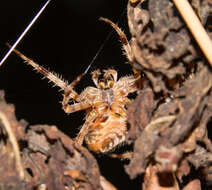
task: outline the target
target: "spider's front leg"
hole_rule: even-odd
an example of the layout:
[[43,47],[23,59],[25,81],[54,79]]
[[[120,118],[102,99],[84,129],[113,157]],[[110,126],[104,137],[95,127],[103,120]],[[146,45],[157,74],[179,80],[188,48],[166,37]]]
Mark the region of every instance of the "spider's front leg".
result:
[[[73,89],[79,81],[80,81],[84,74],[79,75],[71,84],[69,84],[56,74],[52,73],[42,66],[39,65],[35,62],[29,58],[24,55],[20,52],[18,50],[14,49],[13,51],[19,56],[28,64],[34,68],[34,69],[40,73],[46,78],[50,80],[54,85],[59,87],[60,89],[64,91],[63,99],[62,103],[62,107],[66,114],[67,113],[68,114],[74,112],[89,108],[92,106],[88,103],[80,99],[78,93]],[[87,127],[85,126],[89,126],[87,122],[86,122],[80,131],[76,141],[78,144],[82,144],[84,137],[87,131]],[[88,88],[87,90],[90,92],[84,92],[84,95],[92,94],[93,92],[93,90]],[[76,103],[69,105],[69,100],[72,99],[79,103]],[[11,47],[10,45],[7,46]]]
[[[129,63],[133,66],[134,56],[130,45],[124,32],[114,23],[110,20],[106,18],[100,17],[100,19],[98,20],[104,21],[106,23],[110,24],[112,26],[119,36],[120,39],[123,46],[124,53],[129,61]],[[140,73],[140,71],[136,70],[137,69],[133,68],[134,76],[134,77],[139,79]]]
[[65,97],[65,95],[62,103],[63,111],[64,109],[65,113],[69,114],[74,112],[86,109],[90,107],[91,105],[85,102],[74,103],[74,104],[69,105],[69,104],[65,102],[67,98],[68,99],[70,99]]
[[[70,114],[70,113],[78,111],[89,108],[90,106],[91,105],[85,102],[79,102],[78,98],[79,96],[77,92],[73,89],[76,84],[82,79],[83,75],[82,73],[81,75],[80,75],[70,84],[64,89],[63,101],[62,102],[62,107],[65,113]],[[78,102],[80,103],[76,103],[69,105],[69,100],[72,99]]]

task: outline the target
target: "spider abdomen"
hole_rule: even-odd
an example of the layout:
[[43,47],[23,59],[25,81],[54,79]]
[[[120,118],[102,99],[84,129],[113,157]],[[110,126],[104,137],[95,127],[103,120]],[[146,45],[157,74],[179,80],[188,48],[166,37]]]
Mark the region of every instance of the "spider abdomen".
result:
[[113,149],[118,145],[124,142],[127,131],[126,122],[126,118],[124,117],[116,117],[112,115],[108,114],[105,114],[101,117],[96,118],[94,122],[89,128],[88,134],[85,137],[85,141],[89,148],[91,150],[98,153],[98,152],[105,153],[112,150]]

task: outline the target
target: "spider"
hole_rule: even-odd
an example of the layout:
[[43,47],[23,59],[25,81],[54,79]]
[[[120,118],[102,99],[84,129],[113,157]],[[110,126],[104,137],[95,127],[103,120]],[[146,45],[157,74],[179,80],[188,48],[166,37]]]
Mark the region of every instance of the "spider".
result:
[[[118,145],[124,143],[127,132],[126,119],[127,118],[126,111],[127,107],[130,103],[130,100],[127,96],[131,93],[137,91],[137,82],[140,78],[140,73],[135,70],[133,75],[123,77],[118,80],[116,70],[112,69],[103,70],[104,73],[102,78],[100,78],[101,73],[99,69],[92,72],[92,79],[96,87],[88,87],[79,95],[74,89],[75,85],[79,82],[85,73],[80,75],[70,84],[41,66],[22,54],[18,50],[14,50],[14,52],[41,74],[52,82],[63,90],[63,96],[62,107],[65,113],[69,114],[77,111],[84,110],[86,111],[85,122],[75,140],[76,144],[82,145],[84,139],[89,149],[97,153],[105,153],[111,151]],[[118,34],[121,40],[126,55],[130,63],[132,63],[133,59],[131,48],[125,34],[121,30],[118,26],[108,19],[100,17],[100,20],[104,21],[112,26]],[[70,100],[73,100],[78,103],[69,104]]]

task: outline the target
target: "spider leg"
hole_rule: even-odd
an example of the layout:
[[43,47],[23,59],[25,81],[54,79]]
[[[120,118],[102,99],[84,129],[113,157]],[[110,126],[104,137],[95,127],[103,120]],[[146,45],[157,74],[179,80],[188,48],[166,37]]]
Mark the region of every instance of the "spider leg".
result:
[[[45,68],[44,67],[39,65],[35,62],[29,58],[24,55],[20,52],[18,50],[14,49],[13,51],[20,57],[28,64],[34,68],[34,69],[40,73],[46,78],[50,80],[50,81],[54,83],[54,85],[59,87],[63,90],[67,88],[68,84],[68,83],[55,74],[49,71]],[[10,47],[12,47],[9,44],[7,45]]]
[[77,103],[69,105],[70,104],[63,105],[63,109],[65,113],[69,114],[74,112],[86,109],[90,107],[91,107],[91,105],[85,102],[79,102],[81,103]]
[[78,94],[73,90],[74,86],[82,79],[83,75],[84,74],[79,75],[70,85],[55,74],[52,73],[42,66],[39,65],[29,58],[24,55],[20,52],[18,50],[14,49],[13,51],[20,57],[28,64],[34,68],[34,69],[40,73],[46,78],[50,80],[50,81],[54,83],[54,85],[60,87],[64,92],[64,97],[62,103],[63,108],[66,113],[70,113],[84,109],[85,109],[91,106],[90,105],[85,103],[81,103],[70,105],[68,105],[70,99],[73,99],[77,101]]
[[[117,33],[119,35],[121,42],[123,46],[124,53],[125,53],[127,58],[128,58],[130,64],[132,65],[133,63],[133,56],[134,58],[131,47],[124,32],[114,23],[108,19],[106,18],[100,17],[99,21],[100,20],[103,21],[111,25]],[[133,69],[134,74],[136,77],[141,74],[140,73],[140,72],[135,69]]]
[[73,89],[82,78],[83,76],[83,74],[80,74],[75,80],[64,89],[63,101],[62,102],[62,107],[65,112],[66,113],[68,114],[74,112],[90,107],[90,104],[85,103],[83,102],[75,104],[69,105],[69,100],[72,99],[76,101],[78,101],[78,98],[79,96],[77,92],[73,90]]
[[99,21],[100,20],[103,21],[111,25],[115,30],[119,36],[122,44],[123,44],[123,48],[125,52],[128,59],[129,59],[129,60],[131,64],[133,60],[133,56],[131,48],[126,36],[124,32],[114,23],[108,19],[106,18],[100,17]]
[[75,140],[75,144],[76,143],[80,145],[82,145],[85,135],[88,133],[89,127],[91,122],[95,119],[96,115],[97,114],[91,114],[86,120],[86,122],[85,122],[80,130],[80,131],[77,136]]
[[[126,98],[128,95],[129,94],[137,91],[138,89],[137,85],[137,81],[140,79],[140,75],[139,75],[136,77],[132,75],[128,76],[126,76],[121,78],[116,82],[118,83],[115,83],[113,88],[114,92],[114,96],[123,101],[122,99]],[[127,102],[124,104],[128,104]]]
[[127,109],[131,103],[131,100],[127,97],[124,98],[124,103],[126,107]]
[[101,73],[99,69],[97,70],[96,70],[91,73],[92,75],[92,79],[94,83],[97,87],[99,86],[98,83],[98,79]]
[[117,72],[113,69],[107,69],[109,70],[104,70],[104,78],[108,78],[111,74],[113,77],[115,83],[117,80]]
[[76,143],[80,145],[84,144],[83,143],[84,138],[88,131],[89,127],[89,123],[87,122],[85,122],[77,136],[75,140],[75,144]]

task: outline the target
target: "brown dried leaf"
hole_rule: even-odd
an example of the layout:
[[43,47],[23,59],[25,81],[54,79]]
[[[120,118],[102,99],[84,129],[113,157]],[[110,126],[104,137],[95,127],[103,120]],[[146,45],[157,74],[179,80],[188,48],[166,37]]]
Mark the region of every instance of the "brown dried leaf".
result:
[[182,190],[201,190],[201,185],[199,180],[197,179],[195,180],[194,180],[188,183]]
[[146,190],[179,190],[179,187],[176,179],[174,175],[175,174],[169,173],[165,173],[167,174],[161,173],[160,174],[156,166],[149,165],[146,171],[144,179],[143,188],[141,189]]

